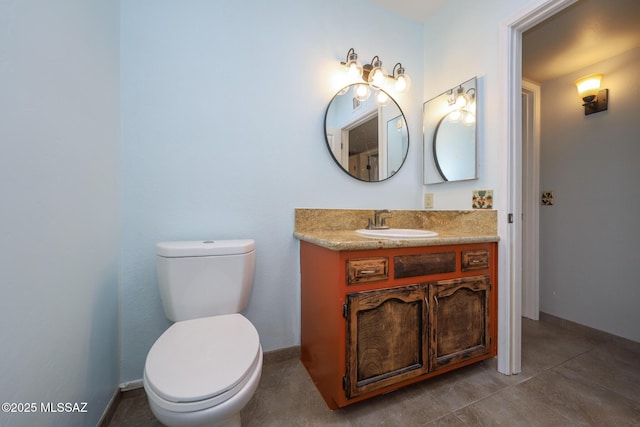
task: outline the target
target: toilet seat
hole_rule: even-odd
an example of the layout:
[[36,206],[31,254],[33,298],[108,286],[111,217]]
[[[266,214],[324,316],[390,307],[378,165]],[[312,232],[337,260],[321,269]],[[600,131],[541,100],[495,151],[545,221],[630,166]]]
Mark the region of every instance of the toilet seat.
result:
[[238,313],[177,322],[161,335],[149,351],[145,365],[143,381],[146,389],[158,405],[170,411],[183,412],[197,411],[217,405],[237,394],[249,380],[253,372],[258,369],[262,352],[257,331],[248,319]]

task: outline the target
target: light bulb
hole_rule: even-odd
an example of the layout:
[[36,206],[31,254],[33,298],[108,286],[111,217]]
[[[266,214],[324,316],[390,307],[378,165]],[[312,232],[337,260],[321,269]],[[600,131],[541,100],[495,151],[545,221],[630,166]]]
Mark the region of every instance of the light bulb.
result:
[[347,68],[347,78],[349,83],[356,82],[361,80],[362,74],[362,66],[355,60],[351,60],[346,64]]
[[380,90],[379,90],[376,95],[376,100],[377,104],[381,105],[386,105],[389,101],[389,96],[384,92]]
[[458,94],[455,101],[454,107],[459,109],[463,108],[467,105],[468,99],[468,97],[463,93],[458,93]]
[[381,87],[383,84],[386,76],[382,68],[374,68],[370,74],[369,81],[373,86],[377,87]]
[[405,74],[405,70],[402,66],[401,63],[397,63],[393,68],[392,77],[395,81],[394,88],[398,93],[402,93],[407,92],[411,84],[411,80],[409,76]]
[[370,66],[372,67],[369,73],[368,78],[368,83],[374,87],[378,88],[382,87],[387,76],[386,70],[382,67],[382,60],[381,62],[377,56],[373,58]]
[[449,114],[449,119],[454,122],[459,121],[461,117],[461,111],[457,109],[452,111]]
[[411,84],[411,80],[409,76],[405,74],[401,74],[396,77],[396,81],[394,86],[396,91],[399,93],[403,93],[407,92]]
[[470,112],[475,115],[476,109],[476,105],[475,96],[467,105],[466,109]]
[[467,125],[471,125],[475,123],[475,116],[472,112],[468,111],[466,111],[465,114],[463,121],[464,124]]
[[[587,102],[594,99],[598,92],[600,88],[601,80],[604,74],[594,74],[589,76],[584,77],[575,81],[576,86],[580,97]],[[588,100],[584,98],[591,98]]]
[[355,86],[354,91],[356,99],[360,101],[364,101],[368,99],[370,95],[370,89],[368,85],[364,84],[359,84]]
[[358,56],[352,48],[347,52],[347,61],[340,63],[346,67],[347,82],[348,84],[355,83],[361,81],[363,69],[362,65],[358,62]]

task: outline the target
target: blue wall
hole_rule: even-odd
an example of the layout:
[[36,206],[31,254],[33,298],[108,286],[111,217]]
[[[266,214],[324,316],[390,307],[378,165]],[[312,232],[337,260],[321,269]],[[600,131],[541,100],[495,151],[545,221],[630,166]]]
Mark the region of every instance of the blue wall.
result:
[[[0,1],[0,344],[0,402],[37,403],[37,413],[0,413],[2,427],[21,426],[95,426],[118,386],[119,372],[118,288],[120,143],[119,126],[119,3],[109,0],[63,0],[54,2],[43,0]],[[87,413],[41,413],[40,402],[86,402]]]
[[[257,326],[265,351],[299,345],[299,288],[298,243],[292,236],[294,207],[380,208],[416,209],[421,203],[421,126],[423,55],[423,25],[394,15],[364,0],[344,2],[337,0],[306,2],[282,0],[234,2],[143,0],[122,3],[121,61],[122,71],[123,222],[121,294],[122,300],[122,381],[141,379],[145,357],[151,345],[169,325],[163,313],[156,283],[154,243],[164,240],[255,238],[257,246],[257,267],[253,293],[246,315]],[[404,167],[394,178],[380,184],[362,183],[346,175],[331,158],[324,139],[323,122],[325,108],[339,87],[340,62],[352,46],[365,64],[376,54],[390,70],[399,61],[415,79],[412,92],[397,99],[407,118],[410,136],[410,152]]]

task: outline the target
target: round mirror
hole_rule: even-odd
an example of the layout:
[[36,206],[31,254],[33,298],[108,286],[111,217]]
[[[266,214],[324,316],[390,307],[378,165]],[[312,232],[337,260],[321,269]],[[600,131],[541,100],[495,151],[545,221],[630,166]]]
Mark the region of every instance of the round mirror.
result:
[[[468,119],[461,115],[460,111],[452,111],[441,119],[436,127],[433,140],[433,156],[436,168],[441,177],[445,181],[455,181],[468,179],[469,170],[475,170],[475,120]],[[472,115],[471,111],[462,113]]]
[[408,152],[409,137],[405,118],[399,106],[389,94],[380,89],[371,89],[367,84],[352,84],[344,88],[333,97],[327,108],[325,115],[325,135],[328,148],[337,164],[351,176],[362,181],[375,182],[386,180],[395,174],[402,167]]

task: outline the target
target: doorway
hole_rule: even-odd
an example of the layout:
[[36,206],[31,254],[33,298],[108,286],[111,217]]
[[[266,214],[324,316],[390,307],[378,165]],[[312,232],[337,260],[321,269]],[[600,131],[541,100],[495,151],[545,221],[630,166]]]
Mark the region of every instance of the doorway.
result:
[[500,258],[508,261],[503,272],[504,282],[508,284],[499,290],[499,298],[501,302],[499,315],[505,320],[499,325],[498,338],[498,347],[504,349],[498,356],[498,371],[507,374],[518,374],[521,370],[521,327],[522,303],[523,217],[523,158],[522,133],[523,129],[522,110],[522,33],[559,12],[578,0],[545,0],[536,3],[505,22],[501,27],[499,52],[501,68],[505,73],[502,79],[501,94],[505,101],[502,105],[504,117],[508,118],[502,124],[501,134],[505,136],[507,149],[505,185],[507,192],[507,210],[511,219],[506,234],[505,251]]

